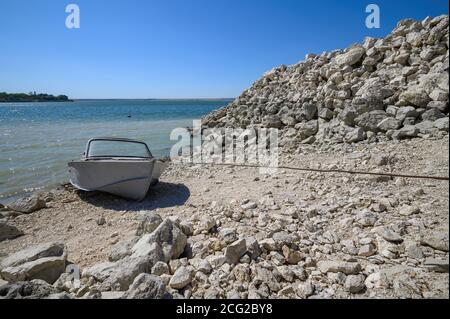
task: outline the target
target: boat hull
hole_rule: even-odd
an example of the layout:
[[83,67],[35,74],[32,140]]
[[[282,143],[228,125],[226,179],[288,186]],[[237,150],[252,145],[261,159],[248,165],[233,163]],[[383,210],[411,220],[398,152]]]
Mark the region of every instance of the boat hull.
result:
[[73,186],[81,190],[88,191],[101,191],[109,193],[129,199],[140,201],[144,199],[149,189],[150,185],[154,184],[159,178],[167,164],[161,161],[154,159],[149,160],[88,160],[76,161],[68,163],[70,176],[70,181]]

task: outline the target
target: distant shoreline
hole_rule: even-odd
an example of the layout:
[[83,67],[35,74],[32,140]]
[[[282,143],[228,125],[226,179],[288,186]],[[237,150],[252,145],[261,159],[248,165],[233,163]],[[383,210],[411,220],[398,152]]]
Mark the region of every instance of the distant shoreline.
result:
[[49,94],[41,93],[37,95],[35,91],[27,94],[25,93],[12,93],[0,92],[0,103],[22,103],[45,102],[71,102],[73,101],[67,97],[69,96],[64,95],[60,95],[56,96]]
[[0,100],[0,104],[3,103],[35,103],[56,102],[63,103],[68,102],[91,101],[232,101],[236,98],[185,98],[187,99],[181,98],[150,98],[146,99],[142,98],[99,98],[97,99],[79,99],[57,100],[15,100],[5,101]]

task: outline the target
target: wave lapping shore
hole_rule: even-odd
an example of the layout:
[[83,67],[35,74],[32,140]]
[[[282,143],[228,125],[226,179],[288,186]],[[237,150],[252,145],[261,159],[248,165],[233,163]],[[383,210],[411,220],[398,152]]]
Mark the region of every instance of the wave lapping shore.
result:
[[[310,298],[449,298],[449,185],[447,181],[413,179],[334,173],[280,171],[273,175],[262,175],[257,168],[172,164],[143,202],[135,203],[105,194],[81,192],[67,186],[1,207],[0,230],[0,298]],[[281,129],[280,165],[331,170],[358,170],[371,172],[442,176],[449,175],[448,98],[448,15],[421,21],[405,20],[385,39],[367,39],[363,45],[317,56],[311,55],[295,66],[275,68],[227,107],[208,115],[205,120],[209,127],[240,127],[267,126]],[[80,273],[79,283],[66,271],[68,265]]]

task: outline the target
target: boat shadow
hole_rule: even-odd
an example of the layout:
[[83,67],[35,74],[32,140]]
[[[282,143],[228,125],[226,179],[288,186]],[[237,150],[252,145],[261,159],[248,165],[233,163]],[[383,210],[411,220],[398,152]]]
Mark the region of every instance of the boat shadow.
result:
[[179,184],[160,182],[158,184],[150,188],[144,200],[139,202],[125,199],[111,194],[100,192],[91,192],[77,191],[80,199],[92,205],[106,209],[123,211],[124,210],[133,211],[150,210],[179,206],[183,205],[187,201],[190,196],[190,189],[183,184]]

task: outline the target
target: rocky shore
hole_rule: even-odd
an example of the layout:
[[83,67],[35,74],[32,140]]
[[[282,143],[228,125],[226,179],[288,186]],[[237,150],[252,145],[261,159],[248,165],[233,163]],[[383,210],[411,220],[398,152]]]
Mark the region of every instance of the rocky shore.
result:
[[363,44],[356,44],[346,49],[323,53],[319,55],[309,54],[303,62],[290,66],[283,65],[268,72],[228,106],[212,113],[205,117],[203,124],[209,127],[266,127],[280,129],[281,145],[294,148],[300,144],[340,143],[344,142],[351,143],[363,141],[394,140],[416,137],[421,134],[431,134],[439,136],[448,132],[449,53],[448,16],[440,16],[435,18],[426,18],[422,22],[408,19],[400,21],[397,26],[387,37],[380,39],[366,38]]
[[[0,209],[0,298],[234,298],[449,298],[449,182],[440,180],[280,170],[275,175],[262,175],[256,168],[172,164],[143,202],[136,203],[105,194],[80,192],[68,186],[20,200]],[[227,107],[207,116],[204,120],[209,127],[277,127],[281,133],[280,164],[288,166],[436,176],[449,176],[448,95],[448,15],[419,21],[401,21],[386,39],[367,39],[363,45],[320,55],[311,55],[297,65],[277,68],[269,72]]]
[[[368,176],[281,171],[273,176],[260,175],[256,168],[172,165],[144,202],[134,203],[104,194],[84,194],[67,187],[41,195],[46,207],[31,213],[20,213],[10,210],[3,210],[0,225],[17,231],[11,239],[0,242],[2,258],[0,275],[4,281],[0,289],[1,298],[305,298],[449,298],[448,263],[449,181],[425,180]],[[350,169],[356,167],[367,171],[402,172],[444,176],[448,175],[448,136],[438,139],[429,137],[395,142],[362,143],[320,148],[304,145],[294,154],[282,155],[284,165]],[[65,270],[72,263],[80,269],[81,282],[79,288]]]

